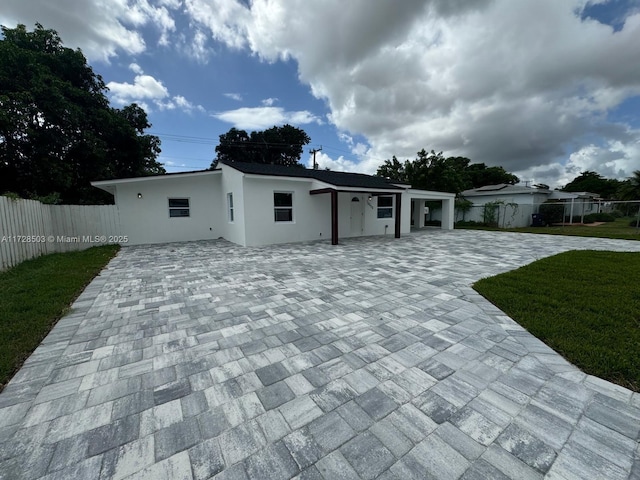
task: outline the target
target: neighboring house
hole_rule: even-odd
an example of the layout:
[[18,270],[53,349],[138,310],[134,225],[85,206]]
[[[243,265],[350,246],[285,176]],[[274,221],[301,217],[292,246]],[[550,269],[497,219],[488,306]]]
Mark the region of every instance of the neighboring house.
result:
[[583,217],[588,214],[597,213],[601,211],[603,203],[599,195],[591,192],[575,192],[553,191],[548,200],[565,203],[564,213],[565,217],[572,218],[578,216]]
[[[498,207],[495,214],[495,220],[500,227],[522,227],[531,225],[531,215],[538,212],[538,205],[545,202],[551,193],[549,189],[542,189],[510,184],[499,184],[486,186],[461,192],[460,196],[473,203],[472,209],[464,215],[466,221],[485,222],[488,206],[485,205],[498,202]],[[457,220],[462,220],[462,214],[458,213]]]
[[[467,221],[483,222],[488,208],[487,204],[496,204],[496,220],[499,227],[523,227],[531,225],[531,215],[538,212],[540,204],[548,201],[566,203],[565,210],[565,217],[598,212],[598,195],[587,192],[567,192],[531,187],[521,185],[499,184],[486,186],[461,192],[460,196],[472,202],[473,206],[464,216]],[[456,220],[462,220],[462,214],[458,211]]]
[[253,246],[324,239],[330,239],[336,245],[339,238],[388,234],[397,237],[410,231],[412,221],[416,227],[424,226],[424,201],[442,200],[443,210],[442,229],[453,229],[454,194],[411,189],[409,185],[394,183],[387,179],[368,175],[272,165],[232,162],[220,163],[216,170],[110,180],[91,182],[94,186],[113,194],[119,210],[122,234],[128,236],[130,244],[140,244],[222,238],[244,246]]

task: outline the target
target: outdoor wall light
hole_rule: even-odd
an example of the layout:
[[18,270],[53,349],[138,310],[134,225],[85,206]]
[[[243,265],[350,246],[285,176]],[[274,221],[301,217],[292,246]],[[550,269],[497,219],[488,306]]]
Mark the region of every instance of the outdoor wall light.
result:
[[141,193],[138,193],[137,195],[138,199],[141,199],[143,197]]
[[375,207],[372,204],[373,195],[369,195],[367,199],[367,205],[372,209]]

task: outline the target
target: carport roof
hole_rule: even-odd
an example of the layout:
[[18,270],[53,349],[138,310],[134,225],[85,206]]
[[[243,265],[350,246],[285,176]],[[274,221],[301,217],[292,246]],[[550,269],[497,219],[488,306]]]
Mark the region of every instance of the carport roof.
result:
[[303,168],[278,165],[235,162],[220,162],[245,174],[305,178],[318,180],[328,184],[340,187],[348,187],[382,189],[401,191],[405,189],[395,184],[389,179],[364,174],[354,173],[338,172],[326,170],[316,170]]

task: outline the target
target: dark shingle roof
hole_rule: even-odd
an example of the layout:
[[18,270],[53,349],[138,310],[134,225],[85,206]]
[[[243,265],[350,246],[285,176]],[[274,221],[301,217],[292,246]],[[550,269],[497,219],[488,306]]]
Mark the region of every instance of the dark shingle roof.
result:
[[391,181],[385,178],[356,173],[351,173],[322,170],[315,170],[298,167],[291,167],[278,165],[236,162],[220,162],[246,174],[273,176],[282,176],[314,179],[339,187],[368,188],[398,190],[402,190],[402,188],[392,184]]

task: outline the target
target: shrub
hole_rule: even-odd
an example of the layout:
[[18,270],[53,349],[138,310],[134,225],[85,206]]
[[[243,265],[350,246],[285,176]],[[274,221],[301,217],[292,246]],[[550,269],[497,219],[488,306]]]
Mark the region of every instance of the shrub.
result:
[[461,227],[470,226],[480,226],[484,225],[480,222],[474,221],[464,221],[460,220],[462,221],[455,222],[455,226]]
[[589,214],[584,216],[584,223],[605,222],[614,222],[616,217],[608,213],[595,213]]
[[610,212],[610,216],[611,215],[615,218],[621,218],[625,216],[622,211],[618,210],[614,210]]
[[551,203],[544,203],[539,206],[539,213],[543,215],[545,219],[548,224],[556,223],[560,223],[563,221],[564,211],[564,205]]
[[636,219],[638,218],[634,219],[629,222],[629,226],[635,228],[636,228],[638,220]]
[[430,221],[425,221],[425,226],[441,226],[441,221],[439,220],[428,220]]

